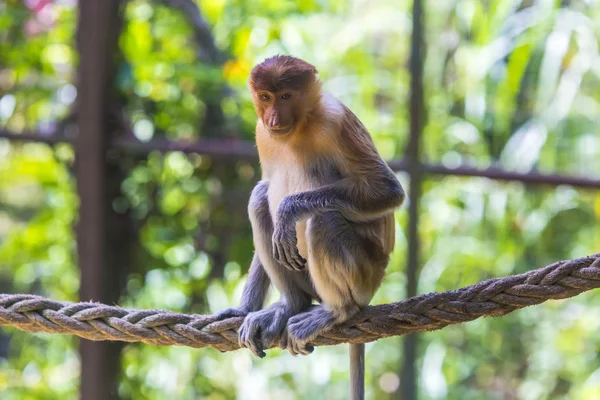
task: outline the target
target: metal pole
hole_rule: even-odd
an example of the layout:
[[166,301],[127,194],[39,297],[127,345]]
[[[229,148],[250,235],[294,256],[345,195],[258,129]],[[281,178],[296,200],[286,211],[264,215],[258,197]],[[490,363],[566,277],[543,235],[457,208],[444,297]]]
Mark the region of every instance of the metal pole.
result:
[[[142,142],[134,138],[121,137],[114,138],[108,143],[108,148],[121,150],[128,154],[134,155],[145,154],[155,150],[161,152],[178,151],[191,154],[203,154],[218,157],[218,159],[246,160],[255,163],[258,159],[255,145],[251,142],[235,139],[224,139],[202,138],[192,142],[172,141],[165,139],[154,139],[148,142]],[[421,162],[421,169],[424,173],[448,176],[481,177],[499,181],[514,181],[528,184],[557,186],[562,184],[583,188],[600,188],[600,179],[588,178],[581,176],[571,176],[533,172],[524,173],[509,171],[493,166],[482,169],[465,166],[461,166],[454,168]],[[46,135],[34,132],[15,132],[2,128],[0,132],[0,137],[13,141],[46,143],[51,145],[59,143],[75,144],[77,138],[60,136],[55,133]],[[396,159],[387,161],[390,168],[395,171],[408,171],[408,163],[407,159]]]
[[[109,191],[107,186],[106,152],[108,145],[108,104],[112,82],[112,62],[117,46],[119,0],[103,0],[99,1],[80,1],[77,39],[80,58],[77,80],[78,92],[78,111],[76,119],[78,134],[76,144],[76,161],[75,165],[78,191],[80,200],[77,240],[78,259],[81,273],[80,300],[93,300],[113,305],[118,299],[118,285],[114,277],[119,274],[108,258],[109,227],[107,221],[110,212]],[[120,345],[108,342],[94,342],[81,339],[80,344],[81,370],[80,398],[84,400],[97,400],[118,399],[117,382],[120,360]]]
[[365,371],[365,344],[350,344],[350,369],[351,391],[351,400],[364,400],[364,395],[365,387],[364,383]]
[[[422,189],[422,167],[420,157],[420,143],[423,127],[423,37],[422,4],[421,0],[414,0],[412,16],[413,26],[411,45],[410,68],[411,77],[409,101],[410,107],[410,139],[406,150],[407,168],[410,178],[409,193],[410,197],[409,206],[407,270],[406,275],[407,283],[406,294],[409,298],[417,294],[419,256],[419,236],[418,232],[419,218],[419,212],[418,208]],[[418,336],[413,333],[404,338],[403,347],[404,351],[403,363],[400,380],[401,384],[399,395],[402,400],[413,400],[417,398],[418,377],[416,371]]]

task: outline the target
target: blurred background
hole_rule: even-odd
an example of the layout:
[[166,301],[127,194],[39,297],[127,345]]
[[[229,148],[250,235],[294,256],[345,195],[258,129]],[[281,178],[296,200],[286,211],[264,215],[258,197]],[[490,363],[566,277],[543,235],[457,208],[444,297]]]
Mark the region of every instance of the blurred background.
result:
[[[369,128],[383,157],[393,166],[411,198],[397,214],[397,245],[384,283],[373,304],[393,302],[414,294],[455,289],[481,280],[524,272],[559,260],[598,253],[600,209],[600,0],[449,0],[402,2],[391,0],[129,0],[0,0],[0,293],[34,293],[60,300],[93,300],[135,308],[160,308],[181,312],[210,313],[238,303],[253,250],[245,203],[260,173],[252,140],[255,115],[245,84],[251,67],[268,56],[284,52],[316,64],[327,90],[345,102]],[[27,334],[9,328],[0,330],[0,398],[13,399],[345,399],[349,394],[347,345],[318,348],[310,357],[298,358],[274,349],[261,361],[246,351],[223,353],[210,349],[162,348],[139,344],[91,343],[71,336]],[[600,399],[600,295],[593,291],[569,300],[552,302],[494,319],[488,318],[409,338],[391,338],[367,345],[367,399]]]

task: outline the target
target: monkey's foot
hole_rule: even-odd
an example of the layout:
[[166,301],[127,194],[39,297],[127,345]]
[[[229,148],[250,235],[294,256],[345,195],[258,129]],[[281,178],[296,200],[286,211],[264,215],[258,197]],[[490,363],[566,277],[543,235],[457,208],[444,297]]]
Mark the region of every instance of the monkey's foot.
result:
[[314,350],[314,346],[307,341],[299,339],[291,335],[289,331],[284,331],[281,338],[280,345],[281,348],[287,349],[290,354],[296,357],[298,354],[305,355],[311,354]]
[[215,316],[217,320],[218,321],[234,317],[243,317],[247,316],[249,312],[244,308],[242,307],[236,307],[232,308],[229,308],[218,312]]
[[245,347],[251,350],[257,356],[261,358],[265,357],[264,349],[269,347],[274,342],[279,340],[284,329],[288,319],[291,314],[286,306],[276,303],[266,309],[249,313],[246,317],[239,331],[239,343],[240,347]]
[[327,329],[333,325],[335,320],[330,312],[321,306],[314,306],[308,311],[294,316],[289,319],[287,327],[287,334],[282,342],[285,341],[285,347],[294,356],[300,354],[307,355],[313,352],[314,348],[310,343],[319,333]]
[[300,254],[297,247],[297,239],[296,235],[295,224],[290,224],[282,227],[280,224],[275,230],[272,240],[273,244],[273,255],[276,260],[287,269],[298,271],[303,270],[306,264],[306,260]]

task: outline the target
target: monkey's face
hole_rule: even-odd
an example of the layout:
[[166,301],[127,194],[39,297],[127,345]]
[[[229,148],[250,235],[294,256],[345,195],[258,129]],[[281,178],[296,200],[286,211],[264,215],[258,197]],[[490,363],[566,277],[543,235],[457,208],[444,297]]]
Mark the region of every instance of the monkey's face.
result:
[[302,60],[288,56],[275,56],[264,61],[253,68],[249,83],[249,87],[252,95],[255,108],[260,119],[272,135],[289,136],[293,134],[298,126],[309,117],[310,113],[320,96],[320,84],[316,76],[317,71],[314,66]]
[[298,94],[290,90],[272,92],[264,91],[257,91],[255,95],[255,105],[258,115],[261,119],[264,125],[272,135],[285,135],[293,132],[297,124],[298,118],[299,103]]

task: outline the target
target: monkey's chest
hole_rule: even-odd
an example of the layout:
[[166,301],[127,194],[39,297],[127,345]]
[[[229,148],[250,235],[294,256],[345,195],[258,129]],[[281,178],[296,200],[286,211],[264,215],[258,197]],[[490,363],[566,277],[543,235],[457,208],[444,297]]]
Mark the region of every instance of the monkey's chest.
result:
[[[277,222],[277,210],[284,198],[292,194],[314,189],[317,185],[310,181],[306,175],[301,173],[295,173],[291,168],[290,170],[278,172],[270,179],[269,186],[268,197],[270,212],[275,225]],[[298,249],[300,253],[304,258],[308,257],[306,238],[306,218],[297,222],[296,226],[298,245]]]

